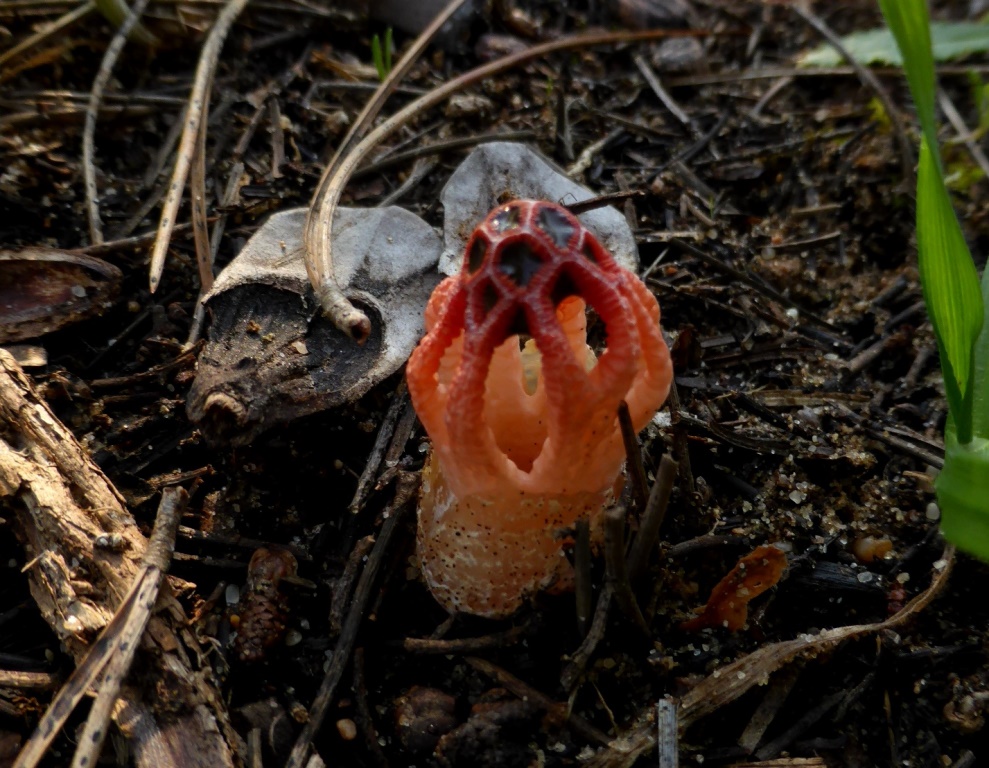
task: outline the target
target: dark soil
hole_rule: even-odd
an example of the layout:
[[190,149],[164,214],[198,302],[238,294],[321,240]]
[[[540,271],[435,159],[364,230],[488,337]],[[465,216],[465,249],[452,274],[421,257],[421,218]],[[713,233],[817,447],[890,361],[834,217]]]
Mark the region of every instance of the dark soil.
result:
[[[888,116],[849,66],[823,73],[794,68],[795,55],[822,42],[818,34],[786,6],[703,0],[676,21],[707,35],[557,55],[491,80],[471,92],[486,102],[419,115],[382,154],[495,131],[532,131],[530,143],[563,166],[607,135],[578,179],[599,192],[638,191],[623,207],[635,222],[643,269],[659,300],[674,353],[679,410],[641,436],[650,477],[667,451],[680,457],[680,472],[646,584],[636,585],[648,636],[613,605],[603,638],[571,691],[560,680],[581,640],[571,594],[546,599],[507,622],[445,616],[417,574],[413,515],[403,517],[360,628],[355,654],[314,745],[329,763],[340,765],[578,765],[603,747],[586,732],[494,679],[470,655],[493,663],[612,738],[644,719],[665,696],[679,696],[719,667],[767,644],[832,627],[880,622],[925,588],[943,551],[932,487],[946,411],[934,337],[923,310],[913,242],[912,168],[902,167],[897,129],[917,138],[905,82],[897,71],[878,70],[881,83],[903,112]],[[395,494],[392,472],[355,516],[347,509],[401,375],[397,374],[356,403],[270,430],[244,448],[209,443],[185,417],[195,358],[172,367],[189,335],[198,289],[192,238],[184,229],[173,240],[160,290],[147,291],[147,245],[102,250],[125,274],[118,298],[104,314],[39,338],[49,362],[29,371],[52,406],[127,498],[137,519],[151,528],[161,487],[180,482],[192,495],[171,573],[197,585],[186,599],[202,636],[216,638],[211,658],[237,726],[246,738],[253,704],[270,699],[283,719],[265,735],[264,765],[280,766],[318,687],[340,631],[328,618],[343,574]],[[987,568],[960,555],[946,592],[898,630],[867,634],[828,654],[794,662],[740,699],[688,729],[680,741],[681,764],[728,765],[791,756],[830,766],[963,766],[985,755],[982,712],[989,688]],[[372,91],[370,39],[384,24],[323,20],[304,3],[250,7],[234,27],[220,57],[208,134],[208,212],[229,214],[217,261],[221,269],[271,211],[307,204],[336,141]],[[80,155],[83,108],[112,29],[93,14],[0,70],[0,244],[88,247]],[[157,23],[166,46],[151,56],[128,44],[104,104],[131,110],[100,117],[96,138],[102,218],[108,242],[155,230],[160,203],[127,224],[166,184],[175,150],[165,147],[195,70],[201,34]],[[618,21],[612,9],[650,3],[542,2],[496,3],[450,50],[430,52],[403,85],[424,91],[475,66],[499,34],[527,44]],[[240,663],[232,649],[223,585],[243,585],[250,556],[260,542],[291,547],[312,587],[284,586],[288,633],[255,664]],[[0,521],[0,668],[70,672],[52,632],[38,617],[20,571],[26,561],[9,526]],[[679,629],[742,555],[767,542],[784,548],[790,567],[779,585],[755,601],[742,631]],[[961,144],[948,151],[963,180],[954,198],[974,254],[984,254],[989,238],[985,182]],[[437,165],[398,202],[435,225],[443,223],[437,193],[469,148],[432,153]],[[0,689],[0,747],[30,733],[47,701]],[[941,84],[970,127],[980,124],[972,87],[986,76],[983,63],[945,69]],[[13,44],[69,6],[0,4],[0,30]],[[345,203],[371,207],[400,185],[413,167],[410,162],[353,180]],[[864,1],[819,10],[838,34],[880,25],[879,9]],[[766,697],[786,695],[753,754],[738,741]],[[683,123],[657,97],[634,59],[640,55],[688,119]],[[234,205],[216,209],[239,151],[246,176]],[[405,447],[401,468],[417,472],[429,443],[418,430]],[[415,649],[405,639],[442,637],[439,654]],[[488,648],[465,653],[456,640],[494,635]],[[966,3],[936,8],[937,17],[964,18]],[[244,150],[236,147],[257,114],[261,123]],[[273,144],[280,135],[285,162],[272,168]],[[153,16],[175,13],[173,5],[151,3]],[[68,739],[50,764],[67,764]],[[603,586],[604,564],[596,561],[591,576]],[[385,113],[410,98],[400,90]],[[165,146],[164,172],[153,172]]]

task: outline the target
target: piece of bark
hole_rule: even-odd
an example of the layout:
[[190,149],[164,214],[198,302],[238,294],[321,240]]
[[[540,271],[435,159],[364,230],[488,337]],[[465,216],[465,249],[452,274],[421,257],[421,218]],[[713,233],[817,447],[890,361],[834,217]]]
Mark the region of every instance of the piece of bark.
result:
[[[0,350],[0,497],[14,512],[15,530],[24,547],[30,589],[42,616],[78,664],[99,631],[110,621],[136,575],[147,543],[115,488],[38,395],[11,356]],[[136,766],[221,768],[234,765],[232,741],[236,740],[219,694],[208,677],[191,662],[189,653],[198,658],[198,646],[185,628],[186,618],[168,589],[163,589],[158,608],[165,608],[151,619],[140,652],[139,674],[131,675],[116,704],[114,719],[121,731],[130,738]],[[120,540],[121,546],[101,547],[100,541]]]

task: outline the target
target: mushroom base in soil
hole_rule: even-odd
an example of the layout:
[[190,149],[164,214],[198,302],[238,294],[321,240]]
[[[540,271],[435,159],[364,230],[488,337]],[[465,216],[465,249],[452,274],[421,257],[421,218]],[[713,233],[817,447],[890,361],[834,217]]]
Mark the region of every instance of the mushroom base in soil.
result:
[[[624,399],[636,430],[643,428],[666,399],[672,378],[670,355],[661,333],[658,301],[637,276],[620,266],[578,219],[561,206],[541,201],[515,201],[494,209],[468,239],[462,270],[439,285],[425,310],[427,333],[409,360],[407,376],[414,406],[432,442],[419,509],[418,555],[432,595],[448,610],[490,617],[509,616],[538,591],[569,588],[573,576],[563,552],[569,530],[582,518],[593,523],[621,484],[624,449],[616,412]],[[586,308],[593,309],[605,327],[606,347],[598,357],[586,343]]]

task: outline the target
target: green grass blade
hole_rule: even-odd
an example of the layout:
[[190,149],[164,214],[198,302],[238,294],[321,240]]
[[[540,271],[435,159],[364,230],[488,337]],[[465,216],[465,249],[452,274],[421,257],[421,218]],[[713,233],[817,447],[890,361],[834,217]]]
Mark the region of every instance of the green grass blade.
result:
[[972,431],[975,436],[980,438],[989,439],[989,269],[984,269],[982,280],[982,295],[984,312],[982,330],[976,342],[974,352],[974,368],[972,388],[973,392],[973,418]]
[[[935,75],[931,41],[929,15],[926,0],[879,0],[882,12],[903,54],[904,67],[924,135],[931,147],[938,147],[935,117]],[[940,169],[940,158],[935,155],[937,164]]]
[[932,54],[926,0],[879,0],[882,11],[903,55],[904,66],[922,129],[917,185],[917,225],[918,261],[925,302],[937,338],[949,411],[945,435],[945,463],[935,484],[942,515],[941,526],[946,537],[964,550],[989,561],[989,419],[986,382],[989,366],[989,328],[984,326],[989,286],[985,281],[982,288],[946,187],[938,149],[934,103],[936,85]]
[[964,444],[971,439],[973,426],[972,408],[974,401],[974,347],[983,322],[983,302],[977,274],[945,186],[938,148],[934,106],[936,85],[926,0],[878,0],[885,18],[903,54],[904,67],[923,132],[918,172],[917,201],[918,261],[927,309],[937,337],[946,392],[959,441]]
[[978,276],[942,179],[925,137],[921,141],[917,194],[917,222],[918,260],[925,301],[939,344],[946,391],[960,442],[968,442],[972,435],[973,361],[973,348],[983,324],[983,305]]
[[945,463],[935,483],[939,505],[942,513],[941,526],[945,537],[965,551],[989,562],[989,441],[976,439],[965,445],[957,443],[953,430],[948,428],[945,435],[946,450]]
[[385,61],[383,53],[381,38],[376,34],[372,37],[372,60],[378,76],[379,80],[383,81],[387,76],[387,72],[385,68]]

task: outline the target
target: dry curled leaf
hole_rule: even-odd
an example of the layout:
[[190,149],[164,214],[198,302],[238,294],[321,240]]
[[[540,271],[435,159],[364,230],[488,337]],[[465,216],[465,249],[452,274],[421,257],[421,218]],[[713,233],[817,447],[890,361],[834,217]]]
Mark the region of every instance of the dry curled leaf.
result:
[[87,317],[100,313],[108,307],[119,290],[121,272],[117,267],[99,259],[66,251],[35,247],[17,251],[0,251],[0,343],[14,342],[36,337],[59,329]]

